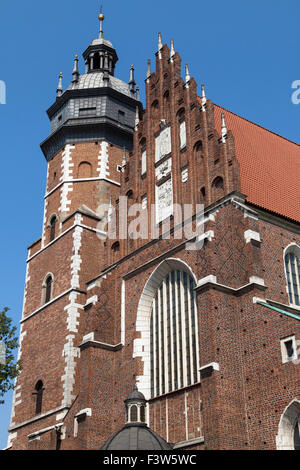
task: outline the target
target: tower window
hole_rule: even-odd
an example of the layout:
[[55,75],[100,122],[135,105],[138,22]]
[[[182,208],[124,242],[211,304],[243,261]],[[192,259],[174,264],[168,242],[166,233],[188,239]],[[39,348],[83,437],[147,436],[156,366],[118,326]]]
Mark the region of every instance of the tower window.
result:
[[46,304],[47,303],[51,300],[52,296],[53,288],[53,278],[52,274],[48,274],[45,279],[42,286],[42,304]]
[[91,107],[87,108],[83,108],[79,109],[79,117],[85,117],[94,116],[96,113],[96,107]]
[[49,302],[51,299],[51,292],[52,282],[52,278],[49,276],[46,281],[46,292],[45,303]]
[[56,224],[57,220],[56,216],[54,216],[51,218],[50,225],[50,241],[53,241],[55,239],[56,231]]
[[125,118],[125,114],[124,112],[119,110],[118,113],[118,121],[120,124],[124,124]]
[[43,382],[40,380],[36,383],[34,395],[35,393],[36,397],[36,401],[35,412],[36,415],[41,413],[42,412],[42,408],[43,390],[44,390],[43,386]]

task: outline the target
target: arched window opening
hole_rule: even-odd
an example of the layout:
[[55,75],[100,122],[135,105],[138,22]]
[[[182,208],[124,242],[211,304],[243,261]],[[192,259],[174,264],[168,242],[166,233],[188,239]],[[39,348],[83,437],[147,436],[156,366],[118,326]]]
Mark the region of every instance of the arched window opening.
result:
[[276,438],[276,445],[278,450],[300,450],[300,400],[294,399],[286,408],[280,419],[278,430],[278,434]]
[[46,278],[45,285],[45,303],[47,303],[51,300],[52,294],[52,287],[53,279],[51,275],[50,275]]
[[138,406],[135,405],[131,406],[130,411],[130,421],[132,422],[136,422],[138,421],[137,412],[137,407]]
[[196,301],[194,289],[195,285],[194,279],[185,271],[174,270],[166,276],[157,290],[153,300],[150,324],[150,354],[151,362],[150,366],[151,378],[151,396],[154,397],[196,383],[199,379],[199,368]]
[[223,197],[224,195],[224,185],[222,177],[221,178],[220,176],[215,178],[212,184],[212,188],[213,200],[217,200]]
[[287,283],[289,299],[290,304],[298,306],[300,305],[299,297],[300,285],[300,248],[295,245],[291,245],[286,252],[284,260],[285,260],[285,266]]
[[163,97],[164,110],[167,111],[168,111],[169,107],[170,98],[168,89],[164,94]]
[[53,241],[55,239],[56,233],[56,228],[57,218],[55,215],[51,218],[50,223],[50,241]]
[[77,174],[78,179],[83,178],[90,178],[92,175],[92,165],[88,162],[84,161],[80,163],[78,167],[78,176]]
[[100,55],[97,51],[94,55],[93,65],[93,69],[100,69]]
[[194,155],[195,157],[200,156],[202,156],[203,146],[202,141],[200,140],[196,142],[194,146]]
[[128,190],[126,193],[126,197],[129,199],[133,199],[133,191],[132,190]]
[[154,100],[151,106],[152,113],[153,117],[158,117],[159,109],[159,104],[158,100]]
[[36,415],[41,413],[42,412],[42,408],[43,390],[44,390],[43,386],[43,382],[40,380],[39,380],[36,385],[35,388],[36,402],[35,413]]
[[119,252],[120,250],[120,246],[119,242],[115,242],[111,247],[112,251],[115,252]]
[[140,421],[143,423],[147,422],[146,421],[145,406],[142,405],[140,408]]
[[201,204],[203,204],[205,201],[206,192],[205,187],[203,187],[200,189],[199,202]]

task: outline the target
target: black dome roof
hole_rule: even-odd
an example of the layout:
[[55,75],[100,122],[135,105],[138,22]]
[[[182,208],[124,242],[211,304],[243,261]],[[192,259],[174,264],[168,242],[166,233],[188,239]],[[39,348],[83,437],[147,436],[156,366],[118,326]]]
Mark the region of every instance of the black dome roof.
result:
[[138,390],[137,386],[135,385],[133,392],[130,393],[127,397],[125,401],[125,402],[130,401],[136,401],[134,400],[142,401],[146,401],[145,398],[145,396],[140,392]]
[[172,450],[172,445],[167,443],[166,441],[144,424],[140,423],[131,423],[125,425],[120,431],[116,432],[113,436],[108,439],[101,449],[102,450]]

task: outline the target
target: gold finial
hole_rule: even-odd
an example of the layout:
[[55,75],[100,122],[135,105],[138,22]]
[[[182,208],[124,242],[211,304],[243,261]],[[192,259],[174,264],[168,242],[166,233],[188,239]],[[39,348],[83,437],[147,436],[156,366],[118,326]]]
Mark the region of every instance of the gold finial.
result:
[[103,14],[101,12],[98,17],[99,21],[103,21],[105,18]]

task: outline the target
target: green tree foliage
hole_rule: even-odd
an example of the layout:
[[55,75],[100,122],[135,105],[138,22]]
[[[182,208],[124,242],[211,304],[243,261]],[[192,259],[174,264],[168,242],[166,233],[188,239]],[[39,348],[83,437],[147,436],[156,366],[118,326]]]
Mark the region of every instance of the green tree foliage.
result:
[[0,404],[5,403],[1,399],[6,392],[14,388],[14,380],[17,376],[21,368],[19,361],[16,361],[13,352],[18,346],[18,340],[15,334],[16,332],[16,327],[11,325],[13,320],[7,316],[8,308],[4,308],[2,312],[0,312]]

